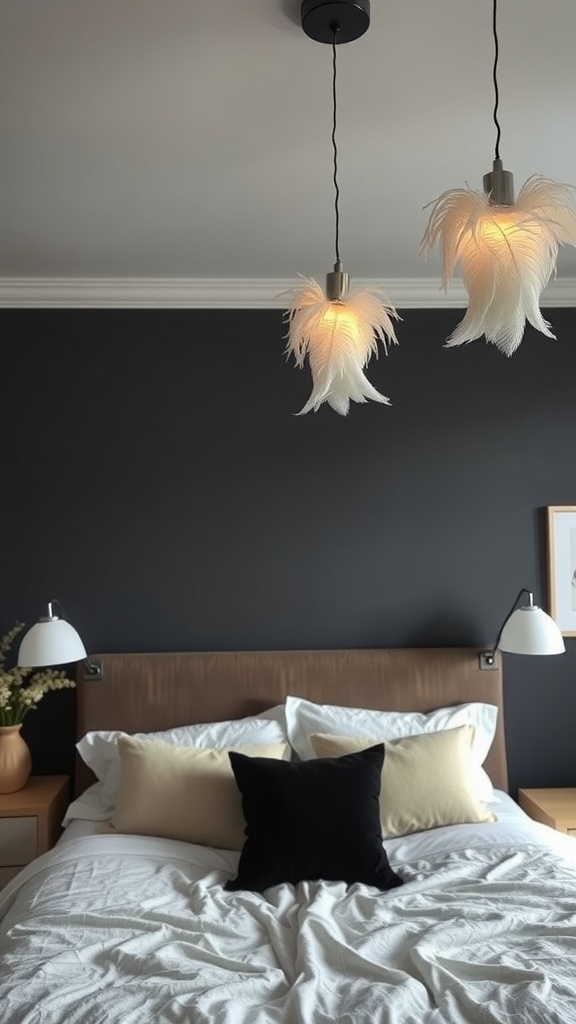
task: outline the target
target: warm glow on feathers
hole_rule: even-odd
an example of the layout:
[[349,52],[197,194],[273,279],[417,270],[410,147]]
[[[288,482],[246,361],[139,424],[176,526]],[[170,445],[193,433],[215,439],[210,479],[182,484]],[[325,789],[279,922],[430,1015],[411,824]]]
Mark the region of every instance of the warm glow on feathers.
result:
[[349,293],[344,302],[330,301],[316,281],[309,279],[293,294],[291,307],[287,314],[289,326],[287,353],[293,354],[297,365],[302,369],[307,355],[314,383],[310,397],[298,415],[317,410],[326,401],[338,414],[347,415],[351,401],[362,403],[371,400],[390,405],[389,399],[380,394],[367,379],[363,371],[373,354],[378,355],[378,339],[383,343],[385,352],[389,343],[398,344],[391,319],[400,319],[395,310],[367,288]]
[[433,203],[429,222],[421,244],[421,251],[425,253],[439,242],[443,268],[443,287],[447,290],[457,262],[461,263],[463,281],[469,296],[467,313],[445,344],[450,347],[473,341],[483,335],[506,355],[511,356],[520,344],[527,321],[548,337],[554,337],[539,308],[540,296],[554,272],[560,244],[576,245],[576,187],[533,176],[526,181],[513,206],[492,206],[484,193],[468,189],[456,189],[445,192]]

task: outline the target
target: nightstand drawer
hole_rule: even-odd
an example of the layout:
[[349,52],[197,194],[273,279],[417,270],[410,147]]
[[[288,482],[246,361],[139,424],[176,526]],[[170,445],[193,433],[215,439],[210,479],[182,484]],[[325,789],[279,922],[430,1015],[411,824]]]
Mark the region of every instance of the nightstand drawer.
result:
[[65,776],[31,776],[26,785],[19,791],[0,795],[0,889],[26,865],[51,848],[57,840],[61,831],[61,823],[69,798],[69,778]]
[[15,865],[22,866],[36,857],[37,849],[37,817],[22,817],[4,818],[0,819],[0,867],[7,867]]

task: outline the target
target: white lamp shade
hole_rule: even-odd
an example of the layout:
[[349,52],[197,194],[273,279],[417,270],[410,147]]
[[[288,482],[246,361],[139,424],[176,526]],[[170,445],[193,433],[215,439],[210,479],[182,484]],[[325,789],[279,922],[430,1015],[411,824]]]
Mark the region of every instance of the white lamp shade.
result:
[[24,636],[19,649],[18,658],[18,665],[24,667],[45,667],[76,662],[86,658],[87,654],[82,641],[77,631],[65,620],[54,617],[46,620],[37,622]]
[[501,650],[512,653],[531,655],[551,655],[563,653],[565,649],[564,641],[559,628],[552,618],[536,605],[530,605],[516,609],[510,616],[503,629],[498,646]]

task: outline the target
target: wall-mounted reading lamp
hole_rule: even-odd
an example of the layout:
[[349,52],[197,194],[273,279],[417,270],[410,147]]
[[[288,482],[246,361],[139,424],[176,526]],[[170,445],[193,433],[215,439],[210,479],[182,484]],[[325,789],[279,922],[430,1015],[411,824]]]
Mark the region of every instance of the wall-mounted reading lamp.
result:
[[[479,656],[480,668],[484,670],[496,669],[496,655],[498,650],[511,653],[530,655],[553,655],[565,652],[565,644],[559,627],[549,615],[533,603],[533,593],[522,587],[511,609],[500,628],[493,649],[481,652]],[[524,594],[528,595],[528,603],[517,607],[520,600]]]
[[83,661],[85,665],[85,678],[97,680],[102,679],[103,668],[101,661],[90,661],[80,636],[74,627],[62,616],[58,616],[53,613],[53,605],[58,604],[62,613],[60,602],[54,599],[48,603],[46,616],[41,617],[39,621],[28,630],[20,643],[17,665],[28,668],[45,667]]

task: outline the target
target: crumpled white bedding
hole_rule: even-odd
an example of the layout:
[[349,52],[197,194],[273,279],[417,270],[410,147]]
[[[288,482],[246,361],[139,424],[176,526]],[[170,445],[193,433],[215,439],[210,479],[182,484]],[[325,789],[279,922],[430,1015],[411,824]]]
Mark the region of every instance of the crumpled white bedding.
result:
[[10,1024],[334,1024],[476,1024],[576,1024],[576,841],[530,821],[504,796],[495,823],[439,829],[385,842],[391,864],[407,884],[384,894],[367,886],[316,882],[277,886],[264,894],[224,892],[223,883],[235,870],[238,854],[148,837],[102,835],[69,839],[28,867],[0,893],[0,1022]]

